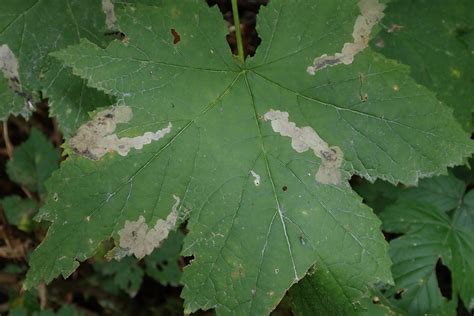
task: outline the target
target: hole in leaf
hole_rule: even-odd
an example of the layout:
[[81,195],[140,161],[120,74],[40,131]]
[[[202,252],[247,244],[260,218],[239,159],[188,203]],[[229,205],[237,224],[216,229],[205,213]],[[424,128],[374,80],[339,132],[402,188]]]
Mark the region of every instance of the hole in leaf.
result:
[[284,192],[287,192],[288,188],[287,186],[283,186],[282,189]]
[[173,44],[178,44],[181,40],[181,38],[179,34],[175,29],[172,29],[170,30],[173,37]]
[[452,296],[452,279],[451,272],[444,264],[443,266],[442,262],[440,258],[437,262],[435,270],[439,288],[440,288],[441,294],[446,298],[450,300],[451,300]]
[[123,32],[119,31],[109,31],[104,33],[105,36],[109,36],[117,39],[122,41],[123,40],[127,37],[126,36]]
[[384,232],[383,231],[384,236],[386,240],[386,241],[390,241],[399,237],[403,235],[403,234],[396,233]]
[[372,299],[373,304],[379,304],[380,302],[380,298],[378,296],[374,296]]
[[185,256],[184,258],[183,256],[183,261],[185,266],[191,264],[194,259],[194,256]]
[[407,290],[403,288],[401,289],[400,289],[395,293],[394,298],[397,300],[403,299],[402,298],[403,293]]

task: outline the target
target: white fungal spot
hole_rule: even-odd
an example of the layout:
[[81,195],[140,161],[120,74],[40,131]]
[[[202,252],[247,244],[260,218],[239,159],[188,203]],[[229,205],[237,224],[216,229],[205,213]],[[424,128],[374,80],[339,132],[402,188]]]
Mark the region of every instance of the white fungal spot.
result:
[[132,148],[137,149],[142,149],[144,145],[150,144],[152,141],[156,141],[162,138],[166,135],[171,132],[172,125],[170,122],[167,127],[155,132],[146,132],[144,135],[130,138],[128,137],[120,138],[115,134],[111,134],[115,131],[117,124],[129,122],[133,116],[131,108],[127,106],[117,106],[100,112],[90,121],[79,128],[78,132],[74,137],[70,139],[69,144],[75,152],[88,158],[94,160],[100,160],[107,152],[114,151],[122,156],[126,156]]
[[114,9],[114,5],[111,0],[102,0],[102,9],[104,13],[106,16],[106,25],[109,30],[116,30],[117,28],[116,24],[117,20]]
[[18,61],[14,54],[8,46],[9,45],[0,45],[0,70],[2,71],[3,75],[8,81],[10,88],[15,91],[21,91],[21,86],[19,78],[19,66]]
[[175,228],[178,217],[178,207],[180,203],[180,198],[174,195],[175,202],[170,213],[165,220],[158,219],[154,227],[149,229],[144,217],[140,216],[137,221],[126,221],[123,229],[118,232],[120,239],[119,245],[121,249],[121,256],[134,254],[136,258],[140,259],[152,253],[154,249],[159,247],[163,241],[167,238],[170,231]]
[[339,167],[342,165],[343,159],[343,154],[339,147],[335,146],[331,147],[310,127],[306,126],[301,128],[297,127],[295,123],[288,121],[289,115],[287,112],[283,112],[272,109],[264,115],[264,121],[271,121],[271,125],[273,130],[283,136],[290,137],[292,140],[291,144],[293,149],[299,153],[302,153],[310,149],[312,149],[315,155],[321,159],[321,163],[315,177],[318,182],[325,184],[332,184],[337,185],[341,183],[341,175]]
[[310,75],[314,75],[319,70],[336,65],[341,64],[350,65],[353,61],[355,56],[366,48],[369,42],[372,29],[384,16],[383,10],[385,9],[385,5],[378,2],[378,0],[360,0],[358,4],[360,9],[361,15],[358,16],[355,23],[352,35],[354,41],[351,43],[345,43],[342,49],[341,53],[337,53],[333,56],[329,56],[325,54],[315,59],[312,66],[308,67],[307,71]]
[[260,179],[260,175],[259,175],[255,172],[252,170],[250,172],[251,174],[254,178],[254,182],[255,186],[259,186],[261,182],[260,181],[261,177]]

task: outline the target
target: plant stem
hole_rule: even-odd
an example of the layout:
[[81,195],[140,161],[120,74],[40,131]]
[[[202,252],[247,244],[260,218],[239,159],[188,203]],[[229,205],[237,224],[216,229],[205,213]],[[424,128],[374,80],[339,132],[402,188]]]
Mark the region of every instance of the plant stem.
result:
[[240,26],[240,20],[239,16],[237,0],[231,0],[232,5],[233,17],[235,29],[237,46],[239,60],[240,60],[243,65],[244,62],[244,53],[243,44]]
[[12,159],[13,153],[13,147],[9,137],[8,128],[8,120],[5,120],[3,123],[3,136],[5,144],[6,149],[9,159]]

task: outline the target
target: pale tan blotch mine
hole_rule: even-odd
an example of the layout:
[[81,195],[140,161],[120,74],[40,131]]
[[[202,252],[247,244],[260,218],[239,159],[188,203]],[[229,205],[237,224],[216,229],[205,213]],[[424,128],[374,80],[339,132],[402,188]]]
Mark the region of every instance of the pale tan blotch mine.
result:
[[264,115],[264,121],[271,121],[272,130],[283,136],[290,137],[292,140],[291,144],[293,149],[299,153],[302,153],[310,149],[312,149],[315,155],[321,159],[321,163],[319,169],[316,174],[316,180],[321,183],[326,184],[332,184],[337,185],[341,183],[341,174],[340,170],[343,160],[343,154],[339,147],[330,147],[312,128],[307,126],[301,128],[297,127],[295,123],[288,121],[289,115],[287,112],[283,112],[272,109]]
[[134,254],[136,258],[140,259],[152,253],[154,249],[159,247],[168,236],[170,231],[175,228],[178,217],[178,209],[180,202],[180,198],[174,195],[175,202],[170,213],[165,220],[158,219],[154,227],[149,229],[144,217],[140,216],[137,221],[126,221],[123,229],[118,232],[120,239],[119,246],[121,249],[121,256],[130,255]]
[[2,72],[4,77],[8,80],[9,86],[12,90],[17,91],[21,91],[21,86],[19,78],[19,66],[18,61],[14,54],[11,50],[8,45],[0,45],[0,69]]
[[312,66],[308,67],[307,71],[310,75],[314,75],[319,70],[332,66],[340,64],[348,65],[352,63],[355,55],[356,55],[368,47],[371,32],[374,26],[383,18],[385,6],[377,1],[379,0],[360,0],[358,4],[360,9],[361,15],[358,16],[355,23],[352,35],[354,41],[351,43],[345,43],[340,53],[337,53],[333,56],[329,56],[325,54],[315,59]]
[[254,182],[255,186],[259,186],[261,182],[260,183],[261,178],[260,175],[258,175],[255,171],[251,170],[250,172],[254,179]]
[[106,25],[109,30],[116,30],[117,28],[117,20],[114,9],[114,5],[111,0],[102,0],[102,10],[104,13],[106,17]]
[[146,132],[143,136],[118,138],[117,134],[111,134],[115,131],[117,124],[129,122],[133,116],[131,108],[127,106],[117,106],[97,113],[93,119],[80,127],[76,135],[70,139],[69,144],[74,151],[79,154],[92,160],[99,160],[106,154],[111,151],[115,151],[122,156],[126,156],[132,148],[137,149],[142,149],[144,145],[150,144],[152,141],[156,141],[162,139],[166,135],[171,132],[172,125],[170,122],[167,127],[155,132]]

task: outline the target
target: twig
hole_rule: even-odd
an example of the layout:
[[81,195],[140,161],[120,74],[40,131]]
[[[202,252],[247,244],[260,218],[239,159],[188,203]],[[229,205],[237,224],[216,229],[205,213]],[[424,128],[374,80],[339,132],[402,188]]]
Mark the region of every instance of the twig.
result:
[[8,156],[11,160],[13,156],[13,146],[9,137],[8,128],[8,120],[7,120],[3,122],[3,136],[7,153]]
[[48,301],[48,295],[47,288],[44,282],[43,282],[39,284],[37,288],[40,302],[40,306],[41,310],[42,310],[46,309]]

